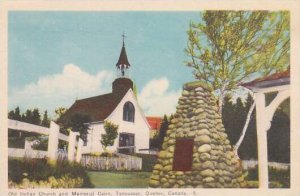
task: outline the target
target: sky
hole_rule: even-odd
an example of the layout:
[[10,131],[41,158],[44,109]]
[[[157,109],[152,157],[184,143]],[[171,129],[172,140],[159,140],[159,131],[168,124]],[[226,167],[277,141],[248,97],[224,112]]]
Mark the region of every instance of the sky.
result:
[[80,12],[28,11],[24,12],[12,10],[9,14],[8,41],[8,54],[9,66],[8,91],[9,111],[19,106],[22,113],[27,109],[39,108],[41,112],[47,110],[52,116],[56,107],[70,107],[76,99],[85,98],[111,92],[111,83],[117,77],[115,65],[119,57],[122,45],[122,35],[125,31],[125,43],[127,55],[131,65],[130,76],[137,86],[138,94],[138,101],[147,116],[156,116],[174,113],[176,105],[184,83],[194,80],[192,69],[184,65],[188,58],[184,52],[187,42],[187,36],[186,32],[191,21],[200,21],[200,12]]

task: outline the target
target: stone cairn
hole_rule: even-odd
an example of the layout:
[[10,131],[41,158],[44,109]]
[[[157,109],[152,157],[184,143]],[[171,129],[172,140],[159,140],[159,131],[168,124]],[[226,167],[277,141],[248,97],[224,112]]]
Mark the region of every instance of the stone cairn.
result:
[[[173,119],[172,119],[162,145],[162,149],[159,153],[157,163],[154,167],[148,186],[155,188],[157,187],[166,188],[240,188],[244,181],[241,168],[238,159],[234,154],[223,125],[222,120],[219,114],[215,99],[212,95],[211,90],[204,84],[198,81],[185,84],[182,95],[179,99],[177,109]],[[176,139],[182,138],[193,138],[194,143],[192,155],[192,165],[190,171],[173,171],[173,163]]]

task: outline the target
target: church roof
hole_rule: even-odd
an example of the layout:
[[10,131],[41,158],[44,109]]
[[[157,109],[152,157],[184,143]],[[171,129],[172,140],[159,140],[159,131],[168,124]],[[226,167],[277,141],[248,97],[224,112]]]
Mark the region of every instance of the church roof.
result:
[[106,94],[88,98],[77,100],[75,102],[67,111],[63,117],[64,118],[69,118],[73,115],[76,114],[80,114],[87,115],[91,118],[91,122],[100,121],[104,121],[114,110],[123,97],[124,95],[122,96],[111,93],[107,94]]
[[[117,63],[116,65],[119,69],[121,66],[124,67],[128,68],[130,65],[129,61],[128,60],[125,48],[124,41],[123,43],[123,47],[122,47],[118,62]],[[125,65],[127,66],[124,66]]]

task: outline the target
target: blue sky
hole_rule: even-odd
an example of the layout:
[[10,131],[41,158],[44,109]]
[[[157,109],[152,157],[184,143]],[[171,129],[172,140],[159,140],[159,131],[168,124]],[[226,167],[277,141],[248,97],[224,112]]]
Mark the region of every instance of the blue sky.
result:
[[115,65],[118,59],[122,44],[122,34],[125,30],[126,37],[125,42],[128,59],[132,66],[130,72],[131,77],[138,87],[138,99],[141,106],[145,111],[146,115],[161,115],[165,113],[169,114],[175,111],[175,106],[183,84],[193,79],[192,70],[184,65],[184,61],[188,59],[184,52],[187,41],[186,32],[191,21],[200,21],[199,12],[49,12],[15,12],[9,12],[9,97],[9,110],[19,106],[23,110],[36,107],[48,111],[53,114],[54,109],[61,106],[68,107],[78,98],[94,96],[111,91],[111,83],[116,77]]

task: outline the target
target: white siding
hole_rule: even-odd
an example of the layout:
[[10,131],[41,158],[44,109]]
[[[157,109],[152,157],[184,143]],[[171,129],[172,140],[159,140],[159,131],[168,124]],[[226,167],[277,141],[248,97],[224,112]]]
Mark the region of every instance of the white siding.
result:
[[[119,126],[118,133],[123,133],[121,132],[129,133],[133,133],[135,136],[135,140],[136,152],[141,153],[147,153],[147,151],[138,151],[141,149],[149,149],[150,129],[145,117],[140,109],[133,93],[131,89],[130,89],[112,113],[108,116],[106,120],[110,121]],[[98,152],[102,152],[103,150],[100,142],[101,138],[101,134],[105,133],[103,123],[99,122],[100,123],[95,123],[90,125],[90,131],[89,129],[90,134],[88,134],[88,141],[87,146],[82,147],[83,153]],[[135,109],[135,121],[131,122],[123,121],[123,106],[128,100],[134,105]],[[116,151],[119,144],[119,134],[115,141],[114,145],[112,147],[108,147],[108,150],[112,151]]]

